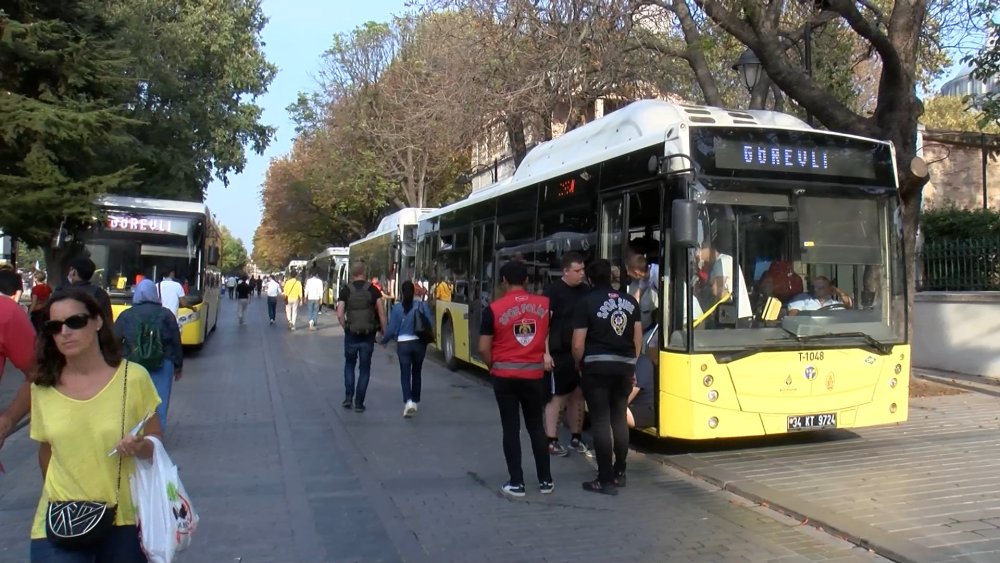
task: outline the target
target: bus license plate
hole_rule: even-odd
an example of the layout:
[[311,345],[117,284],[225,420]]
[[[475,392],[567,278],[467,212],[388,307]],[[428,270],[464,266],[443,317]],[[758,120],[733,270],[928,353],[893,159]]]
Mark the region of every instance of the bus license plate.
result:
[[818,429],[837,428],[836,413],[828,413],[826,414],[798,415],[788,416],[787,423],[787,431],[793,431],[814,430]]

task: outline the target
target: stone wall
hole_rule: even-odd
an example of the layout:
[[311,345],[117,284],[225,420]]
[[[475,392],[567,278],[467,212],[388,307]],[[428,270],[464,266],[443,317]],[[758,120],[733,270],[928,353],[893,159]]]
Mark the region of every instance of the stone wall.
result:
[[[980,147],[963,144],[949,144],[925,138],[923,149],[923,158],[927,162],[931,178],[929,183],[924,187],[923,194],[924,208],[940,207],[949,204],[966,209],[974,209],[983,207],[982,168],[982,152]],[[987,155],[987,202],[989,207],[996,208],[1000,205],[1000,163],[995,155]],[[987,143],[994,142],[993,136],[987,136]],[[969,140],[973,140],[979,135],[972,135]]]
[[914,367],[940,370],[993,377],[1000,377],[1000,340],[996,337],[1000,330],[1000,292],[920,292],[915,295],[912,343],[912,361]]

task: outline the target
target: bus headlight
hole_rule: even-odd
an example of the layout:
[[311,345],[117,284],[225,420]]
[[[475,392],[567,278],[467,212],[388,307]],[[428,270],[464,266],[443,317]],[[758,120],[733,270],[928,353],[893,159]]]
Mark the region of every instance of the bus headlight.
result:
[[718,399],[719,395],[718,391],[713,389],[714,390],[709,390],[707,397],[710,402],[714,402]]
[[889,380],[889,384],[890,388],[895,388],[897,384],[898,383],[896,378],[892,378]]
[[714,429],[718,426],[719,421],[718,418],[713,416],[714,417],[709,418],[708,423],[709,428]]
[[714,383],[714,379],[711,375],[707,375],[703,378],[703,382],[704,386],[709,387]]
[[901,364],[896,364],[894,368],[894,373],[897,375],[901,374],[902,368]]

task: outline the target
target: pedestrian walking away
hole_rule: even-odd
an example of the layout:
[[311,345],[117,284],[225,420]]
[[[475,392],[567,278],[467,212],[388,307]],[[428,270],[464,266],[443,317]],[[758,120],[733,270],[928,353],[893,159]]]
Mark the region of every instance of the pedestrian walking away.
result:
[[283,288],[283,293],[285,300],[285,311],[289,329],[293,331],[296,329],[298,310],[301,305],[303,294],[303,287],[301,282],[296,276],[294,271],[292,274],[285,282]]
[[307,305],[309,320],[309,330],[315,330],[318,320],[319,309],[323,293],[323,283],[314,269],[305,284],[304,295]]
[[[338,320],[345,331],[345,359],[344,376],[345,398],[341,406],[348,408],[354,407],[355,412],[364,412],[366,395],[371,373],[371,364],[377,332],[385,333],[387,326],[381,292],[366,280],[366,270],[364,262],[357,262],[351,268],[352,281],[345,286],[338,297],[337,308]],[[357,381],[355,386],[355,369],[357,365]]]
[[156,287],[160,296],[159,303],[173,314],[176,320],[179,314],[179,307],[186,306],[185,302],[186,294],[184,286],[175,280],[175,269],[170,269],[166,275]]
[[157,411],[162,427],[165,431],[173,382],[181,378],[183,367],[183,352],[179,327],[173,312],[161,304],[156,288],[151,280],[146,279],[141,281],[134,289],[132,307],[123,311],[118,317],[114,325],[115,332],[122,340],[124,348],[123,353],[126,358],[145,367],[151,378],[161,401]]
[[[145,436],[161,437],[161,426],[156,410],[161,401],[145,367],[122,359],[119,341],[112,331],[111,320],[90,294],[78,289],[55,293],[44,310],[42,335],[38,340],[38,370],[31,391],[30,438],[40,443],[38,456],[43,485],[30,534],[30,561],[37,562],[114,561],[118,563],[138,563],[147,561],[139,542],[136,514],[129,483],[137,458],[151,460],[154,446]],[[98,523],[85,532],[86,546],[67,546],[63,538],[77,532],[81,522],[69,517],[82,502],[107,507]],[[116,444],[113,455],[108,455],[109,448]],[[128,431],[136,427],[135,436]]]
[[30,293],[31,301],[29,310],[32,323],[35,327],[36,331],[40,329],[40,321],[41,311],[46,303],[51,294],[52,290],[50,286],[46,283],[46,273],[42,271],[37,271],[34,276],[35,280],[35,285],[31,288]]
[[[572,356],[573,315],[580,299],[588,293],[590,288],[585,282],[584,256],[576,252],[567,252],[562,258],[563,276],[548,287],[543,294],[549,298],[550,304],[551,323],[549,339],[549,348],[554,364],[550,376],[550,385],[548,390],[551,396],[545,408],[545,428],[548,441],[549,454],[564,457],[571,450],[584,454],[590,453],[582,438],[582,431],[584,415],[584,400],[577,363]],[[558,426],[560,415],[564,408],[566,413],[566,422],[571,434],[569,449],[559,443],[558,436]]]
[[237,301],[237,315],[238,323],[241,325],[245,324],[245,316],[251,293],[251,288],[245,277],[241,278],[236,287]]
[[627,403],[631,392],[636,360],[642,348],[642,329],[638,302],[628,293],[613,289],[611,284],[612,270],[610,262],[601,258],[588,265],[586,271],[593,290],[584,297],[575,312],[572,345],[573,356],[583,370],[581,382],[589,413],[598,467],[598,479],[582,483],[585,491],[616,495],[618,487],[624,487],[629,440]]
[[394,305],[390,314],[388,325],[382,340],[383,346],[392,340],[397,340],[397,354],[400,366],[401,388],[404,405],[403,416],[408,418],[416,414],[420,403],[422,366],[426,355],[427,345],[416,332],[418,315],[426,325],[430,327],[432,315],[424,302],[415,300],[415,287],[412,281],[406,280],[401,287],[401,302]]
[[269,323],[273,325],[276,318],[277,303],[281,293],[281,287],[273,275],[268,277],[264,289],[267,301]]
[[230,300],[235,299],[235,289],[237,285],[238,281],[236,276],[230,276],[226,282],[226,288],[228,292],[228,296]]
[[547,494],[553,492],[554,488],[543,422],[543,412],[545,401],[544,372],[552,367],[552,359],[548,351],[549,315],[549,301],[547,297],[527,293],[524,288],[528,275],[527,268],[521,261],[510,261],[500,269],[500,276],[505,295],[484,308],[478,348],[480,356],[489,368],[495,396],[501,418],[503,450],[510,479],[501,486],[502,493],[519,498],[525,496],[525,485],[521,463],[520,422],[519,408],[523,414],[526,429],[530,438],[540,493]]
[[0,449],[5,439],[28,413],[30,408],[30,379],[33,375],[35,364],[35,331],[28,315],[18,303],[23,290],[23,281],[16,271],[4,268],[0,273],[0,378],[3,377],[6,360],[10,359],[14,366],[24,374],[26,380],[19,388],[12,402],[0,415]]

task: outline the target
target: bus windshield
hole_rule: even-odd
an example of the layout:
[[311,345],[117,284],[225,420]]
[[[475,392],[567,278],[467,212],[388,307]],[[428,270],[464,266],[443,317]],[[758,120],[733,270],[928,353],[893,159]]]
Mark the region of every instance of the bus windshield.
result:
[[878,351],[888,349],[886,345],[906,340],[905,288],[901,247],[901,223],[896,197],[873,190],[850,196],[797,191],[790,193],[706,191],[700,219],[701,245],[674,261],[674,307],[683,312],[691,302],[693,315],[679,315],[667,344],[668,348],[687,348],[687,330],[692,330],[694,351],[725,351],[808,346],[867,345]]

